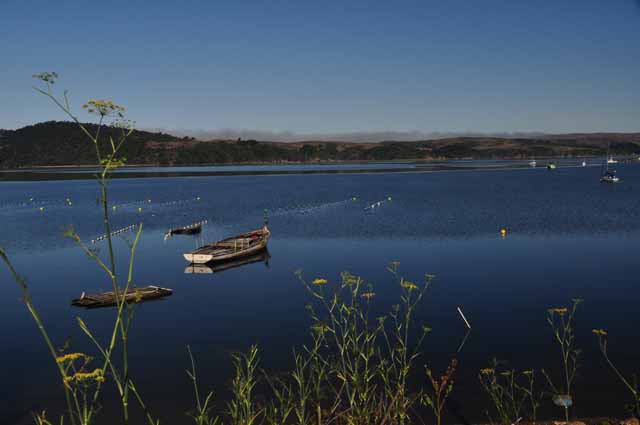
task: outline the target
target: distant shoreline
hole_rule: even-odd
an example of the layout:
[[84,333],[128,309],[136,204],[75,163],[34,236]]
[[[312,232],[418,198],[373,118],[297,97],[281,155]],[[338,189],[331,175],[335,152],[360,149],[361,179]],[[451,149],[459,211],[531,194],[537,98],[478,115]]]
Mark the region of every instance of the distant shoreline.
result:
[[[578,161],[585,159],[591,161],[586,168],[600,167],[600,157],[583,158],[560,158],[538,159],[538,167],[531,167],[528,160],[449,160],[431,161],[371,161],[367,162],[359,161],[338,163],[334,162],[308,164],[269,164],[274,166],[315,165],[327,165],[380,164],[406,164],[406,167],[354,168],[316,169],[312,168],[306,169],[242,170],[225,171],[221,170],[200,171],[196,170],[182,171],[171,171],[172,168],[203,168],[208,166],[169,166],[163,167],[146,165],[142,166],[130,165],[126,168],[166,168],[161,171],[140,171],[114,172],[111,178],[118,179],[187,177],[213,177],[303,175],[360,174],[430,173],[443,172],[536,170],[545,171],[547,162],[559,163],[558,168],[584,168]],[[86,180],[94,178],[94,166],[81,166],[32,167],[28,169],[0,170],[0,182],[7,181],[40,181],[63,180]],[[216,165],[221,167],[236,166],[262,166],[268,164],[230,164]],[[87,168],[87,172],[58,172],[65,168],[77,170]],[[620,163],[633,163],[638,162],[630,159],[624,160],[620,159]],[[482,163],[497,163],[482,166]],[[467,161],[467,164],[459,164],[463,161]]]
[[[425,165],[466,161],[471,162],[495,161],[500,162],[529,162],[533,160],[538,161],[587,160],[601,159],[602,155],[582,155],[580,156],[544,156],[524,158],[520,157],[478,158],[469,157],[453,158],[422,158],[387,160],[332,160],[310,161],[271,161],[227,162],[221,163],[217,162],[190,164],[167,164],[131,163],[118,167],[123,169],[140,168],[184,168],[227,167],[250,166],[271,166],[275,167],[282,166],[320,166],[365,165],[379,165],[388,164]],[[38,165],[15,168],[0,168],[0,173],[9,172],[22,172],[34,170],[87,169],[97,169],[97,164],[69,164],[67,165]],[[633,155],[619,155],[615,157],[621,162],[630,162],[637,158]]]

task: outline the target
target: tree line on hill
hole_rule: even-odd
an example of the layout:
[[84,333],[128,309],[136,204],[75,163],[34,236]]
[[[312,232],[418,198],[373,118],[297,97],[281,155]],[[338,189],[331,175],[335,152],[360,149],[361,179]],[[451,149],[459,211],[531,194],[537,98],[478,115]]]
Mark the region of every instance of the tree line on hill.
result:
[[[640,152],[640,133],[616,133],[549,135],[532,138],[463,137],[407,142],[392,141],[372,143],[305,141],[290,143],[249,140],[232,140],[201,141],[188,137],[178,137],[164,133],[135,130],[130,136],[121,153],[128,164],[171,165],[226,164],[235,163],[266,163],[340,161],[378,161],[446,159],[491,159],[594,156],[605,155],[608,149],[615,155],[633,155]],[[37,166],[90,165],[95,163],[95,149],[75,123],[52,121],[28,126],[15,130],[0,130],[0,169]],[[107,144],[109,137],[117,138],[119,129],[103,126],[101,142]],[[90,131],[95,131],[96,124],[85,124]]]

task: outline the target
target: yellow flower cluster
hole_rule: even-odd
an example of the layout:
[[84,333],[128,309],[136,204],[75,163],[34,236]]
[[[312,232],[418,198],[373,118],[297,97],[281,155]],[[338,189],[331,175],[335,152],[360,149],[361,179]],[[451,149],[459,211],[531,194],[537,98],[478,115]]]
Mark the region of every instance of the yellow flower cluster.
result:
[[329,282],[325,279],[320,278],[316,278],[316,279],[312,281],[312,284],[317,285],[324,285],[328,283]]
[[343,285],[347,285],[351,286],[356,285],[361,282],[360,278],[357,277],[348,272],[343,272],[341,275]]
[[408,291],[414,290],[418,288],[416,284],[412,282],[403,280],[400,285],[404,288],[410,290]]
[[123,117],[124,107],[116,104],[109,100],[91,100],[81,106],[86,109],[90,113],[102,116],[108,116],[116,113],[119,117]]
[[325,324],[319,324],[312,326],[312,328],[315,331],[320,334],[323,334],[331,330],[331,328]]
[[480,373],[484,375],[489,375],[494,373],[496,371],[492,368],[484,368],[480,370]]
[[568,309],[566,308],[552,308],[548,310],[550,314],[557,314],[561,316],[566,314],[568,311]]
[[592,333],[599,336],[605,336],[607,335],[607,331],[603,329],[594,329],[593,328]]
[[105,380],[102,369],[96,369],[91,372],[77,372],[70,376],[64,377],[64,383],[68,385],[72,383],[85,383],[91,381],[100,382],[104,382]]
[[369,300],[374,297],[375,297],[375,293],[373,292],[366,292],[361,295],[362,298]]
[[71,353],[60,356],[58,356],[55,361],[59,364],[62,364],[66,362],[71,362],[77,359],[81,358],[85,358],[87,357],[85,354],[81,353]]

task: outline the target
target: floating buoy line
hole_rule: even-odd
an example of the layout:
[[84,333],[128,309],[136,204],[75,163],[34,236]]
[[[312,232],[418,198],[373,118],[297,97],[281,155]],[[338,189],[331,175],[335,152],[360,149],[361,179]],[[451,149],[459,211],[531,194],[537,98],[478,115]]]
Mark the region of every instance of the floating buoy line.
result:
[[305,214],[341,206],[359,200],[354,196],[340,201],[319,203],[314,203],[312,202],[295,204],[283,207],[279,207],[274,209],[269,209],[269,214],[274,216],[295,213]]
[[390,196],[388,196],[388,197],[384,199],[373,203],[364,208],[365,211],[371,210],[383,206],[383,205],[392,201],[392,197]]
[[114,212],[121,208],[132,207],[138,207],[137,210],[138,212],[142,212],[142,206],[146,205],[154,207],[176,206],[180,206],[189,204],[193,202],[197,202],[201,200],[200,196],[193,197],[195,198],[177,200],[160,202],[153,202],[151,198],[147,198],[147,199],[128,202],[118,203],[113,203],[111,207]]
[[0,209],[25,208],[30,208],[34,207],[38,210],[42,211],[44,207],[51,206],[73,206],[73,202],[70,197],[66,197],[62,200],[52,200],[48,199],[39,200],[32,197],[26,201],[18,202],[4,202],[0,203]]
[[136,228],[138,224],[132,224],[132,225],[116,230],[112,232],[108,235],[103,235],[91,240],[91,243],[94,243],[107,239],[109,235],[112,237],[123,233],[128,232]]
[[[269,212],[273,216],[295,213],[305,214],[346,205],[350,203],[358,202],[362,199],[356,196],[352,196],[340,201],[320,203],[314,203],[312,202],[295,204],[268,210]],[[372,203],[366,206],[363,211],[366,211],[381,207],[386,204],[392,202],[392,196],[387,196],[386,198]]]

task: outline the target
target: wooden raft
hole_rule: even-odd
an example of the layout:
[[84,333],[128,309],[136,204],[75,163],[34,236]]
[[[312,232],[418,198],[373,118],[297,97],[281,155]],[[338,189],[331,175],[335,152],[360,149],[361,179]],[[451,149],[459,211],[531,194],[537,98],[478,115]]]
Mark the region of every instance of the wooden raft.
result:
[[[125,298],[126,303],[139,302],[160,298],[171,295],[174,290],[151,285],[140,288],[130,288],[125,294],[123,289],[119,292],[119,296]],[[87,295],[83,293],[80,298],[73,299],[71,303],[74,306],[89,308],[106,307],[116,305],[116,297],[114,291],[108,291],[97,294],[93,294]]]

